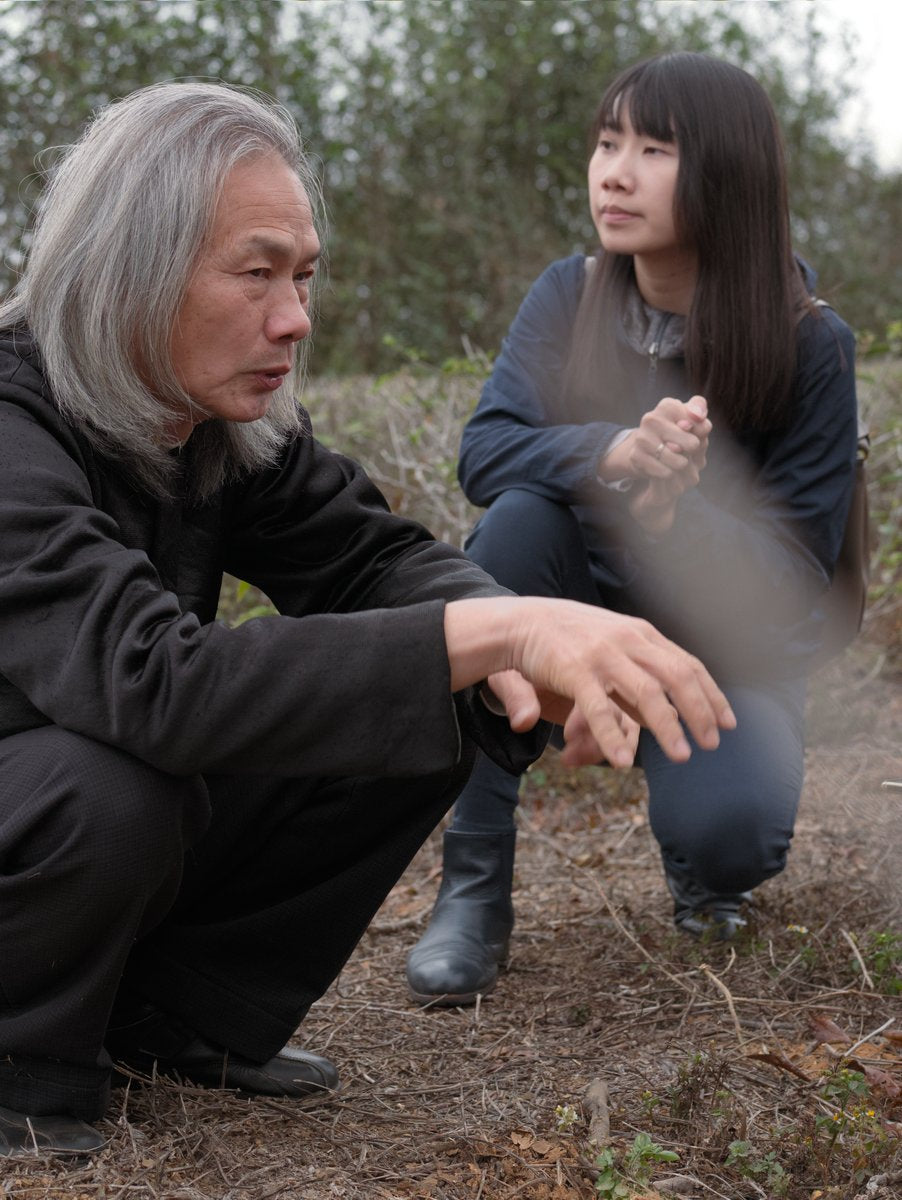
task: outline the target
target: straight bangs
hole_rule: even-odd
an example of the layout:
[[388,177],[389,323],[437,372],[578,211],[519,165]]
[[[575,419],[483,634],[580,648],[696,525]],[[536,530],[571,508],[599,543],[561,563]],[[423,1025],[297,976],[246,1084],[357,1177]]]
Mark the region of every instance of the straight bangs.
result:
[[672,90],[664,86],[658,72],[649,69],[652,64],[642,63],[626,71],[611,84],[603,96],[598,109],[592,131],[592,149],[604,128],[622,133],[622,119],[625,111],[636,133],[662,142],[676,141],[674,114],[672,104]]

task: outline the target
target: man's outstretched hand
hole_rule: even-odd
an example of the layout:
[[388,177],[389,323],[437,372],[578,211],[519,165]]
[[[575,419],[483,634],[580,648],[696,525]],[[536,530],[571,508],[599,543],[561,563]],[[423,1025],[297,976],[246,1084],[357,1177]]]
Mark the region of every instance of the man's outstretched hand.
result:
[[648,622],[572,601],[529,597],[502,597],[452,601],[445,608],[445,630],[453,691],[489,678],[492,690],[505,705],[512,728],[521,731],[531,728],[540,717],[564,726],[566,761],[574,766],[604,760],[620,768],[633,763],[638,732],[634,723],[647,727],[672,761],[686,761],[692,753],[680,723],[681,718],[700,748],[713,749],[719,744],[719,730],[735,728],[735,718],[725,697],[699,660],[664,637]]

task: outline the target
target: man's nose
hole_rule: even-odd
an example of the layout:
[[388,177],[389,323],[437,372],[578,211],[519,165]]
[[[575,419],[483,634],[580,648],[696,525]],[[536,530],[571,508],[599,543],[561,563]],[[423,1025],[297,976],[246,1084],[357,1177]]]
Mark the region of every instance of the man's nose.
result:
[[289,341],[293,343],[304,339],[311,333],[312,325],[307,309],[307,303],[299,294],[296,287],[292,285],[290,289],[271,313],[267,320],[266,331],[268,338],[274,342]]

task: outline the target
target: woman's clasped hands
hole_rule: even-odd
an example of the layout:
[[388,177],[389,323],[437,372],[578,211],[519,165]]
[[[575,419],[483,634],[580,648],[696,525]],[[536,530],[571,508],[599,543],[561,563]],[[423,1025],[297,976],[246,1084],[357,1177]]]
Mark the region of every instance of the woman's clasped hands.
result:
[[709,437],[712,428],[705,398],[696,394],[687,403],[666,396],[651,410],[643,415],[638,426],[602,461],[603,478],[630,478],[637,484],[630,493],[628,510],[645,532],[654,536],[666,533],[673,523],[678,500],[683,493],[697,486],[706,463]]

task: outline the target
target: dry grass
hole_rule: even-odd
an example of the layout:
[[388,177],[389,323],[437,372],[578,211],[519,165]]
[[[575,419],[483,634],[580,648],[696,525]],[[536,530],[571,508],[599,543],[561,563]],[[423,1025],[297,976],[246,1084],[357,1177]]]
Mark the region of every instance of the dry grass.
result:
[[[653,1180],[622,1195],[887,1200],[902,1194],[902,1001],[900,972],[902,795],[882,788],[883,780],[902,780],[902,703],[898,594],[889,589],[860,641],[813,681],[807,777],[790,866],[760,889],[755,926],[732,946],[700,945],[674,932],[639,772],[565,771],[552,751],[532,769],[524,789],[515,884],[517,919],[512,963],[492,995],[468,1010],[422,1011],[407,1003],[403,982],[404,955],[425,927],[440,873],[439,833],[434,833],[388,900],[345,970],[305,1023],[298,1041],[331,1055],[342,1066],[343,1090],[326,1103],[253,1101],[163,1082],[119,1092],[103,1129],[111,1141],[96,1160],[68,1167],[40,1158],[0,1165],[0,1195],[23,1200],[264,1200],[277,1197],[361,1200],[559,1200],[596,1195],[597,1166],[589,1135],[607,1116],[616,1163],[640,1132],[679,1155],[677,1164],[653,1164]],[[355,437],[366,441],[379,421],[396,424],[373,464],[388,489],[415,488],[418,475],[454,422],[416,402],[418,442],[400,439],[411,389],[438,386],[413,377],[389,406],[363,403]],[[449,486],[424,502],[453,541],[470,520]],[[455,421],[472,401],[472,380],[454,398]],[[607,1085],[607,1113],[598,1110],[598,1080]]]

